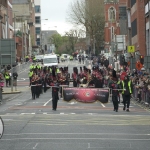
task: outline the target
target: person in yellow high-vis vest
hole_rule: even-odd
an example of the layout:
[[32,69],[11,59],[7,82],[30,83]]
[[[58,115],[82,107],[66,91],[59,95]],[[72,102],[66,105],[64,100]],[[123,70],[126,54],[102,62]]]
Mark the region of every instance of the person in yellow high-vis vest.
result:
[[124,105],[123,110],[126,111],[124,110],[129,111],[130,101],[131,95],[133,92],[133,85],[131,80],[129,80],[128,76],[125,76],[124,80],[121,82],[122,90],[123,103]]
[[30,83],[31,83],[31,80],[34,73],[32,69],[31,68],[28,74]]
[[4,78],[5,76],[6,83],[6,87],[8,87],[10,79],[10,74],[7,72],[6,71]]

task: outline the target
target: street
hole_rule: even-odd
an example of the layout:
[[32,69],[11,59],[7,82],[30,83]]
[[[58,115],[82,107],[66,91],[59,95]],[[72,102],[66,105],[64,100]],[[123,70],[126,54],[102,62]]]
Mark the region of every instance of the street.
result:
[[[52,111],[52,107],[51,88],[45,93],[41,94],[39,98],[34,100],[31,99],[31,93],[29,85],[28,70],[25,70],[19,74],[18,80],[18,84],[17,89],[23,91],[19,94],[15,94],[3,95],[3,101],[0,107],[0,115],[4,122],[4,134],[0,142],[0,150],[30,150],[34,149],[39,150],[129,150],[139,150],[143,149],[145,150],[149,150],[150,142],[150,111],[145,109],[138,105],[133,101],[131,103],[130,112],[123,111],[123,105],[124,104],[120,103],[118,112],[113,111],[113,105],[111,99],[107,104],[103,104],[99,102],[91,103],[81,103],[76,101],[72,101],[68,103],[60,99],[58,102],[58,106],[57,111]],[[75,61],[71,62],[62,62],[59,66],[69,66],[69,72],[72,73],[73,67],[76,66],[83,66],[83,64],[79,64]],[[72,83],[69,85],[72,86]]]

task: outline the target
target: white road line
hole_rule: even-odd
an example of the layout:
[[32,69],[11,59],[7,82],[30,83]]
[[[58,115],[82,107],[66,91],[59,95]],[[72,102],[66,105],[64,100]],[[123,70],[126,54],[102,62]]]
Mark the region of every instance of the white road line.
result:
[[52,102],[52,98],[46,102],[43,106],[46,106],[51,100]]
[[101,104],[105,109],[105,105],[101,103]]
[[1,141],[16,141],[20,140],[18,141],[24,140],[22,141],[27,140],[103,140],[104,141],[108,140],[115,141],[149,141],[149,139],[145,138],[146,139],[141,138],[141,139],[125,138],[120,139],[122,138],[78,138],[80,137],[74,138],[19,138],[21,137],[17,138],[5,139],[1,139]]
[[37,144],[33,147],[33,149],[37,149],[35,148],[37,147],[39,143],[35,143]]
[[36,113],[22,113],[19,115],[26,115],[30,114],[34,115]]

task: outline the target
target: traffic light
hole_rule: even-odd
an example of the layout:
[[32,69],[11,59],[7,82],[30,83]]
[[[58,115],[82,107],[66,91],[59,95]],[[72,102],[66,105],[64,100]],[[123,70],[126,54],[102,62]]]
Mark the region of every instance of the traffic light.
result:
[[144,62],[144,56],[142,54],[140,57],[140,62],[143,66]]

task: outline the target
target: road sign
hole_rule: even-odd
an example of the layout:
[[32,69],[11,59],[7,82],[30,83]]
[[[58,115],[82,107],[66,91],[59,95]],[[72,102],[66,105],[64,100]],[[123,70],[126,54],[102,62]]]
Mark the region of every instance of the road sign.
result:
[[128,53],[134,53],[135,51],[135,47],[133,46],[128,46]]

